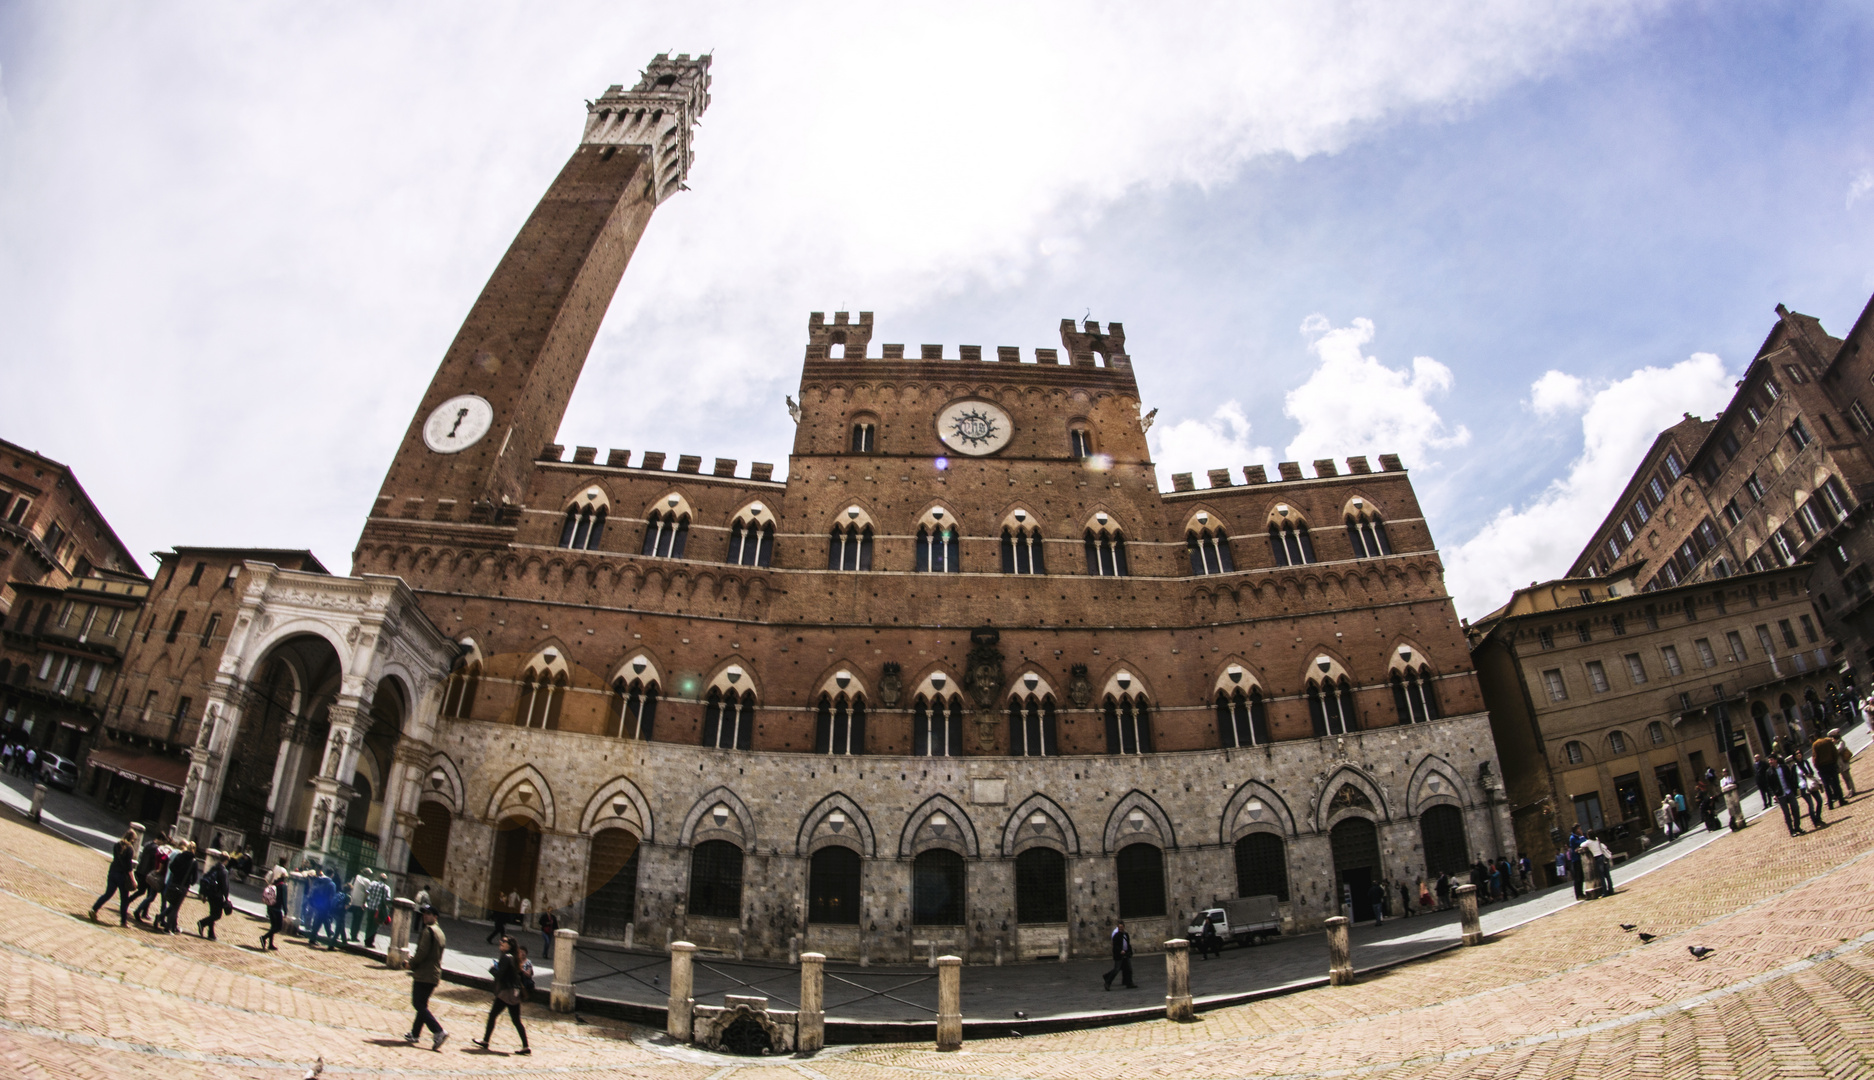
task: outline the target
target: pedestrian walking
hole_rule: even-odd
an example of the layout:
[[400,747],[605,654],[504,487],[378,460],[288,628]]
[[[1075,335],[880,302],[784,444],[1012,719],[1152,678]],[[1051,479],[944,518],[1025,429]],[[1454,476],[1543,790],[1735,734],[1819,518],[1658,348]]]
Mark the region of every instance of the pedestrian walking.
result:
[[490,912],[493,923],[493,929],[485,941],[490,944],[495,944],[500,939],[506,937],[507,927],[514,917],[511,913],[504,909],[507,902],[505,898],[498,898],[503,907],[498,907]]
[[92,905],[89,913],[92,921],[98,921],[97,911],[115,895],[120,896],[120,926],[126,925],[137,855],[134,831],[127,831],[113,846],[112,861],[107,874],[107,889]]
[[173,850],[167,864],[162,895],[163,904],[158,917],[158,928],[172,934],[179,933],[178,922],[181,907],[189,891],[198,880],[199,872],[194,846],[191,842],[184,841]]
[[510,1015],[522,1044],[519,1055],[530,1055],[525,1027],[522,1022],[519,1007],[526,991],[515,941],[511,936],[503,936],[499,944],[500,954],[491,969],[494,979],[495,997],[489,1012],[483,1038],[471,1041],[482,1050],[488,1049],[496,1022],[504,1010]]
[[1215,915],[1207,915],[1205,921],[1203,930],[1200,936],[1201,956],[1206,959],[1214,956],[1220,959],[1222,948],[1222,939],[1217,930]]
[[549,957],[553,956],[554,936],[559,927],[557,916],[551,907],[547,907],[542,910],[539,920],[539,930],[541,934],[543,946],[543,956]]
[[263,949],[277,951],[276,937],[283,928],[287,902],[288,884],[291,876],[282,863],[268,871],[266,882],[262,890],[262,898],[266,908],[269,928],[261,935],[260,944]]
[[1413,899],[1411,887],[1406,881],[1399,881],[1398,888],[1400,896],[1401,914],[1402,918],[1410,918],[1413,913]]
[[1809,811],[1812,826],[1816,829],[1826,828],[1826,824],[1821,816],[1823,806],[1822,785],[1807,762],[1798,755],[1791,761],[1797,771],[1800,794]]
[[1831,729],[1828,733],[1815,740],[1811,749],[1811,760],[1822,785],[1830,810],[1846,803],[1841,784],[1839,758],[1840,750],[1839,729]]
[[1109,936],[1114,965],[1103,977],[1105,989],[1110,991],[1115,976],[1123,976],[1123,987],[1128,988],[1136,988],[1131,963],[1133,948],[1123,920],[1118,920]]
[[1427,882],[1422,878],[1418,880],[1419,905],[1422,910],[1430,912],[1435,910],[1435,901]]
[[138,863],[138,893],[143,900],[131,917],[142,923],[147,919],[151,903],[160,896],[170,849],[154,837],[146,841]]
[[1799,775],[1794,769],[1789,767],[1777,756],[1773,754],[1767,759],[1768,769],[1765,775],[1766,790],[1772,794],[1782,811],[1790,836],[1802,835],[1806,831],[1801,828],[1801,810],[1799,806]]
[[407,1043],[414,1044],[426,1028],[431,1034],[433,1051],[439,1051],[449,1036],[429,1008],[428,1002],[440,982],[446,938],[437,921],[437,913],[433,907],[426,905],[419,909],[420,926],[410,969],[412,980],[411,1003],[416,1013],[410,1032],[403,1037]]
[[1521,886],[1524,891],[1530,891],[1534,888],[1533,879],[1534,865],[1527,853],[1519,853],[1518,860],[1518,869]]
[[1846,790],[1846,796],[1851,799],[1858,795],[1852,774],[1851,766],[1854,755],[1843,738],[1837,733],[1841,729],[1833,729],[1830,735],[1836,739],[1838,747],[1838,764],[1840,776]]
[[229,871],[226,864],[226,854],[212,848],[208,853],[208,868],[201,877],[199,891],[201,898],[208,907],[207,914],[197,922],[198,936],[203,936],[210,940],[216,940],[216,923],[225,914],[233,912],[228,902],[229,886]]
[[1447,910],[1450,904],[1451,886],[1448,872],[1441,871],[1436,882],[1437,905],[1439,910]]
[[1599,891],[1596,898],[1613,895],[1615,891],[1611,875],[1612,853],[1599,838],[1589,838],[1582,846],[1582,851],[1591,858],[1591,870]]
[[1775,799],[1777,786],[1771,774],[1772,768],[1769,760],[1762,754],[1757,754],[1754,759],[1753,765],[1754,777],[1762,802],[1762,809],[1767,810]]
[[376,878],[369,881],[367,888],[367,933],[365,945],[368,949],[375,947],[375,937],[380,927],[388,921],[392,900],[392,891],[387,872],[380,870]]
[[[367,871],[361,869],[353,876],[348,889],[348,909],[350,920],[348,940],[355,943],[361,938],[368,909],[368,892],[371,879]],[[341,921],[340,931],[343,938],[346,929]]]

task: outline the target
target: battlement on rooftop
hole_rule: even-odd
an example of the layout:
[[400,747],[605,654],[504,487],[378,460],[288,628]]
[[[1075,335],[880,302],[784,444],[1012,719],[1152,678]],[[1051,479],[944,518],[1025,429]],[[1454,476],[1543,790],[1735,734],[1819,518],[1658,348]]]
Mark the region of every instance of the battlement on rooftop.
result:
[[873,352],[874,313],[862,310],[854,322],[851,312],[839,311],[829,323],[824,312],[810,313],[805,358],[807,362],[879,360],[893,362],[932,363],[984,362],[1130,370],[1130,358],[1125,352],[1125,334],[1122,324],[1112,321],[1103,331],[1098,321],[1088,320],[1082,326],[1067,318],[1060,321],[1061,347],[1031,349],[1026,356],[1018,346],[996,346],[987,357],[983,345],[956,345],[953,352],[943,344],[921,344],[908,356],[906,344],[886,343]]

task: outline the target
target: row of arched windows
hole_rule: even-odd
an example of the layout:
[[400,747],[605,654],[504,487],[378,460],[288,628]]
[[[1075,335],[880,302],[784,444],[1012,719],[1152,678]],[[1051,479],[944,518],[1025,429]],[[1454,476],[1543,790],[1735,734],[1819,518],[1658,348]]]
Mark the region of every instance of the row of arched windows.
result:
[[[850,429],[849,452],[855,454],[872,454],[877,452],[877,421],[868,418],[854,421]],[[1093,443],[1090,429],[1077,425],[1069,430],[1069,444],[1070,456],[1076,460],[1083,460],[1094,456]]]

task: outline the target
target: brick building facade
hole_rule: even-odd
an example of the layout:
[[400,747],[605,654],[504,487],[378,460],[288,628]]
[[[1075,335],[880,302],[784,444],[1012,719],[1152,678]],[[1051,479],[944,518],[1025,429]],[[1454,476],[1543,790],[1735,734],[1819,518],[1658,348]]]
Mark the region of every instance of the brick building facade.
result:
[[1813,568],[1805,564],[1650,591],[1635,590],[1633,568],[1602,577],[1568,578],[1518,589],[1508,604],[1469,626],[1477,672],[1487,702],[1519,845],[1537,858],[1551,856],[1562,835],[1576,823],[1618,843],[1656,830],[1655,810],[1664,794],[1679,793],[1693,800],[1697,781],[1708,768],[1750,782],[1752,758],[1784,734],[1814,738],[1834,669],[1807,586]]
[[[359,746],[376,737],[396,765],[375,831],[392,869],[431,879],[470,910],[516,903],[569,908],[586,934],[785,955],[793,948],[902,960],[934,944],[972,957],[1099,950],[1117,913],[1148,943],[1182,928],[1181,916],[1226,895],[1277,893],[1296,927],[1337,912],[1343,885],[1364,914],[1370,886],[1513,852],[1487,717],[1429,528],[1396,457],[1281,465],[1212,471],[1203,490],[1182,475],[1160,493],[1123,326],[1062,321],[1058,349],[874,345],[871,313],[810,316],[786,479],[767,464],[648,453],[551,444],[608,299],[657,203],[681,187],[691,122],[707,103],[708,60],[658,58],[631,92],[615,86],[590,105],[584,139],[478,298],[418,409],[362,531],[350,580],[252,579],[194,757],[182,823],[198,832],[226,825],[230,750],[265,699],[254,683],[278,654],[295,670],[324,664],[355,704],[329,712],[312,828],[274,841],[328,851],[334,821],[351,830]],[[416,672],[434,629],[451,647],[438,669]],[[389,580],[381,610],[337,595]],[[363,718],[393,691],[402,727]],[[336,621],[352,609],[380,613],[342,633]],[[402,661],[380,655],[408,638]]]
[[1618,500],[1570,569],[1569,576],[1604,575],[1632,568],[1642,589],[1664,588],[1807,562],[1815,567],[1809,585],[1835,660],[1868,671],[1874,643],[1874,536],[1864,509],[1874,490],[1874,357],[1863,350],[1874,316],[1873,300],[1844,339],[1830,336],[1815,318],[1777,306],[1777,321],[1750,364],[1727,408],[1709,422],[1691,416],[1660,435]]

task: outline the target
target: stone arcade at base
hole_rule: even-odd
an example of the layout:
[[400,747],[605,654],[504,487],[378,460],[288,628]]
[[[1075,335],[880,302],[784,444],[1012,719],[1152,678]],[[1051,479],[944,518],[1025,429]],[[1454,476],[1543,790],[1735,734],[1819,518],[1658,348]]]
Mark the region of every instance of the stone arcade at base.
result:
[[786,481],[768,465],[682,457],[550,446],[605,308],[654,209],[687,175],[692,122],[708,103],[708,58],[657,57],[634,90],[614,86],[590,106],[583,139],[474,305],[415,415],[362,532],[351,580],[254,566],[196,749],[182,825],[204,835],[231,815],[229,753],[248,724],[268,723],[276,779],[312,753],[306,819],[243,826],[269,856],[324,855],[363,830],[387,865],[476,910],[559,907],[586,936],[787,956],[793,948],[888,961],[952,950],[972,960],[1101,950],[1115,915],[1149,948],[1218,897],[1275,894],[1295,929],[1336,913],[1343,885],[1363,917],[1372,885],[1424,878],[1513,850],[1487,717],[1430,532],[1399,460],[1285,463],[1273,482],[1258,465],[1159,491],[1122,326],[1062,321],[1059,349],[874,345],[871,313],[811,316]]

